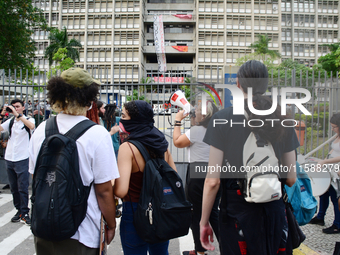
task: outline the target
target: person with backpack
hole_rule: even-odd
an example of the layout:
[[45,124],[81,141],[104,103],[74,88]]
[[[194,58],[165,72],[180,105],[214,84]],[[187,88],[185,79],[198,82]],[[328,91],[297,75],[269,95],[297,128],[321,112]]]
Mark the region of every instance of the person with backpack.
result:
[[32,224],[29,214],[28,201],[29,195],[28,191],[29,183],[29,174],[28,169],[29,165],[28,152],[29,142],[32,130],[35,128],[35,120],[32,118],[27,118],[23,113],[25,109],[23,101],[19,99],[15,99],[7,106],[6,111],[13,114],[14,116],[8,119],[0,125],[0,131],[5,130],[9,132],[9,137],[6,150],[5,157],[7,172],[10,188],[13,198],[13,203],[18,212],[11,218],[11,222],[18,222],[20,221],[28,225]]
[[[204,183],[204,178],[197,178],[200,176],[195,176],[195,170],[196,166],[203,167],[208,165],[208,158],[205,156],[209,154],[210,148],[203,140],[209,122],[211,118],[219,109],[210,101],[207,101],[206,114],[202,115],[202,107],[200,102],[196,108],[195,108],[193,121],[194,125],[181,136],[181,122],[186,116],[184,113],[184,109],[178,112],[175,117],[175,122],[173,134],[173,143],[178,148],[188,148],[189,162],[186,177],[186,186],[185,188],[188,201],[193,204],[193,215],[191,227],[195,245],[195,250],[189,251],[184,251],[182,255],[188,255],[205,254],[206,249],[203,248],[200,241],[200,230],[199,223],[201,218],[203,189]],[[209,220],[216,236],[219,238],[218,221],[220,194],[216,196]]]
[[34,242],[37,255],[50,255],[54,254],[75,255],[99,255],[101,214],[105,218],[107,243],[111,242],[115,234],[116,223],[115,218],[115,204],[111,180],[119,178],[119,174],[109,133],[104,128],[85,117],[87,111],[91,106],[91,102],[95,101],[99,90],[100,82],[93,79],[86,70],[79,68],[71,68],[61,73],[60,77],[52,77],[48,82],[47,88],[49,101],[53,110],[59,114],[41,123],[32,136],[29,149],[30,160],[29,171],[33,175],[32,192],[32,223],[31,228],[34,235]]
[[[294,128],[281,126],[281,122],[285,118],[281,115],[279,106],[272,114],[264,116],[258,116],[250,112],[247,106],[247,100],[245,100],[245,115],[234,115],[232,106],[224,109],[215,114],[210,121],[206,134],[203,141],[210,145],[209,167],[205,181],[203,195],[202,215],[200,223],[201,241],[204,248],[211,251],[215,247],[210,243],[213,239],[213,233],[209,222],[209,218],[217,192],[222,186],[222,193],[219,218],[220,224],[220,251],[222,255],[239,254],[257,255],[292,254],[292,249],[289,245],[288,225],[285,213],[285,205],[281,196],[281,184],[278,178],[278,173],[282,183],[291,186],[296,182],[295,163],[295,150],[299,145]],[[268,85],[268,72],[266,66],[259,61],[251,60],[242,65],[237,74],[237,86],[243,93],[245,98],[252,97],[254,108],[258,110],[266,110],[271,108],[272,104],[271,99],[261,95],[266,92]],[[254,174],[251,180],[248,179],[249,175],[255,172],[245,169],[245,166],[253,167],[265,165],[267,160],[273,163],[274,171],[268,171],[266,178],[264,173]],[[276,189],[277,193],[264,191],[268,188]],[[252,88],[252,95],[247,94],[248,88]],[[277,119],[278,121],[269,122],[264,119]],[[225,124],[215,125],[220,120]],[[246,155],[250,155],[244,160]],[[254,186],[254,181],[258,186]],[[252,141],[251,145],[248,141]]]
[[[337,179],[339,179],[338,172],[335,168],[331,172],[332,179],[331,184],[328,190],[324,194],[320,196],[320,205],[318,214],[308,223],[324,226],[325,224],[324,218],[329,204],[329,197],[333,203],[334,215],[334,219],[333,224],[329,227],[322,230],[324,234],[335,234],[340,233],[340,213],[338,205],[337,196],[339,189]],[[319,167],[321,169],[325,169],[325,165],[332,164],[339,164],[340,162],[340,113],[337,113],[332,116],[330,120],[330,124],[332,129],[337,135],[337,136],[331,145],[332,150],[328,154],[326,159],[318,161]]]
[[[154,126],[153,111],[151,107],[147,102],[138,100],[129,102],[124,105],[120,121],[120,129],[126,133],[125,137],[121,136],[121,144],[119,148],[118,159],[118,166],[120,174],[120,178],[114,181],[114,194],[118,197],[123,199],[123,209],[120,227],[120,234],[124,255],[146,255],[148,251],[150,255],[168,255],[168,251],[169,241],[151,244],[144,241],[137,233],[134,224],[134,214],[137,210],[137,206],[141,195],[141,191],[143,184],[143,176],[146,163],[141,153],[135,145],[129,142],[131,139],[137,141],[143,145],[149,153],[151,158],[164,158],[171,167],[176,170],[175,164],[169,151],[167,142],[164,135]],[[151,212],[148,216],[152,217]]]

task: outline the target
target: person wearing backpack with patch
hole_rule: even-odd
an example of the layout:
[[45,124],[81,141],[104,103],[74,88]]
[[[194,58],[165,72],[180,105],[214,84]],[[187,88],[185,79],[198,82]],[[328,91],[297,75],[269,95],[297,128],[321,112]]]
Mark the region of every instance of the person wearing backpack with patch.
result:
[[22,113],[25,109],[23,101],[19,99],[15,99],[7,106],[6,111],[12,113],[14,116],[1,124],[0,131],[5,130],[9,132],[9,137],[5,154],[5,159],[10,188],[13,198],[13,203],[18,212],[12,217],[11,221],[16,223],[20,221],[28,225],[32,224],[29,214],[28,202],[29,194],[28,190],[29,184],[29,171],[28,173],[29,156],[28,152],[29,142],[31,136],[31,132],[35,127],[35,122],[33,118],[28,118]]
[[[145,241],[145,237],[152,233],[148,232],[145,228],[143,234],[138,233],[135,224],[137,223],[134,218],[137,214],[139,203],[142,198],[145,194],[142,194],[142,189],[148,185],[144,183],[146,162],[146,158],[151,158],[148,162],[153,164],[153,159],[167,163],[172,168],[170,171],[176,170],[174,162],[168,148],[168,144],[163,133],[162,133],[154,126],[153,111],[151,107],[147,102],[138,100],[125,103],[119,125],[120,129],[120,136],[122,144],[120,145],[118,155],[118,166],[121,177],[114,182],[114,194],[118,197],[123,199],[123,209],[120,227],[120,234],[124,255],[146,255],[148,251],[150,255],[168,255],[169,240],[163,240],[159,242],[151,243]],[[155,218],[159,208],[153,208],[153,201],[150,201],[148,210],[142,213],[147,219],[149,225],[157,227],[166,222],[156,222]],[[175,191],[170,188],[164,189],[164,194],[170,197]],[[181,183],[177,182],[180,188]],[[165,231],[165,228],[158,231]]]
[[119,177],[118,170],[109,133],[104,128],[85,117],[87,111],[91,106],[91,102],[95,101],[99,90],[100,82],[93,79],[86,70],[79,68],[71,68],[61,73],[60,77],[52,77],[48,82],[47,88],[49,101],[53,109],[58,115],[41,123],[32,136],[29,148],[30,161],[29,166],[29,172],[33,174],[32,193],[32,223],[31,228],[34,235],[34,242],[37,255],[52,255],[56,254],[71,255],[99,255],[101,214],[106,220],[106,238],[108,245],[112,240],[115,234],[116,223],[115,218],[115,203],[111,181]]
[[[237,255],[241,254],[258,255],[281,255],[292,254],[291,240],[289,238],[288,225],[285,212],[285,205],[281,197],[281,181],[291,187],[296,182],[295,163],[295,150],[299,145],[295,132],[292,127],[286,128],[280,124],[285,117],[281,115],[279,106],[270,116],[255,116],[245,105],[245,115],[233,115],[233,107],[225,108],[214,115],[209,124],[205,137],[203,141],[210,145],[209,166],[212,169],[208,171],[204,186],[202,212],[200,227],[202,246],[208,250],[213,250],[214,246],[210,243],[213,237],[212,230],[209,224],[209,217],[213,204],[214,199],[221,185],[222,187],[222,194],[219,219],[220,223],[220,251],[222,255]],[[261,96],[266,92],[268,85],[268,72],[266,66],[259,61],[251,60],[242,65],[237,74],[237,86],[243,93],[245,97],[252,96],[254,108],[258,110],[270,109],[272,105],[271,99]],[[255,172],[244,167],[255,167],[256,171],[265,171],[258,166],[276,167],[277,169],[250,175]],[[284,166],[287,171],[286,175],[280,170],[279,166]],[[247,95],[248,87],[252,88],[253,95]],[[279,119],[274,122],[266,122],[265,119]],[[215,125],[218,120],[223,120],[224,124]],[[220,167],[224,171],[217,171]],[[263,124],[258,119],[263,120]],[[246,123],[251,122],[251,126]]]

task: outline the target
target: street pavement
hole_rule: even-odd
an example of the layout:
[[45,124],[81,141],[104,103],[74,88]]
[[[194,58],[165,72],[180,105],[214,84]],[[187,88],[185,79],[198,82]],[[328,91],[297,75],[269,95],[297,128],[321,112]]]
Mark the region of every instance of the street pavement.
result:
[[[0,255],[35,255],[33,236],[30,230],[30,227],[22,223],[13,223],[9,221],[17,211],[13,208],[12,197],[9,190],[1,190],[4,185],[0,185]],[[331,225],[334,218],[332,203],[330,203],[325,220],[326,224],[324,227],[308,224],[301,227],[307,237],[302,246],[294,251],[294,255],[332,255],[336,242],[340,240],[340,234],[329,235],[322,233],[322,229]],[[192,250],[194,247],[191,231],[189,234],[183,237],[171,240],[169,247],[169,255],[181,255],[184,250]],[[116,255],[123,254],[120,242],[119,231],[120,219],[117,219],[117,226],[116,235],[113,241],[109,246],[108,251],[108,255]],[[219,250],[216,246],[216,250],[212,252],[208,252],[209,255],[215,255],[219,254]],[[218,246],[216,240],[214,245]]]
[[[0,185],[0,255],[35,255],[34,242],[30,227],[20,222],[14,224],[10,221],[16,212],[12,202],[12,196],[9,190],[4,190],[1,188],[5,185]],[[194,246],[191,231],[189,234],[183,237],[171,240],[169,247],[169,255],[180,255],[184,251],[194,249]],[[115,238],[108,247],[108,255],[118,255],[123,253],[120,241],[119,232],[120,219],[117,219],[117,226]],[[209,253],[209,255],[215,255],[219,254],[218,246],[215,251]]]

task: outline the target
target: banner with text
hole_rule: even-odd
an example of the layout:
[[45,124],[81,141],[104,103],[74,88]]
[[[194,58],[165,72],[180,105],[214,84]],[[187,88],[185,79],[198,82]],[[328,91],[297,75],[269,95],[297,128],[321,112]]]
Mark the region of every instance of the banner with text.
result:
[[159,72],[166,72],[167,68],[166,67],[165,45],[164,44],[164,37],[163,20],[162,15],[156,16],[155,14],[154,19],[154,35],[155,47],[158,63],[158,68]]

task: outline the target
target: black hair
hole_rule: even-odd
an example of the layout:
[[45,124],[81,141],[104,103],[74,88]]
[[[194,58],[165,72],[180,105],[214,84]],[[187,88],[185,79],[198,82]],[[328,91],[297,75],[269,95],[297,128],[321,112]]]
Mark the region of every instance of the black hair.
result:
[[116,109],[116,104],[108,104],[105,106],[104,121],[105,121],[107,125],[106,126],[107,130],[110,130],[112,126],[114,126],[116,123],[115,111]]
[[340,113],[336,113],[335,115],[334,113],[330,119],[330,123],[335,124],[339,129],[340,127]]
[[268,85],[268,72],[267,68],[262,62],[255,60],[252,60],[248,61],[242,65],[237,73],[238,82],[239,82],[244,92],[247,93],[248,86],[249,88],[250,86],[253,90],[253,94],[255,95],[257,94],[261,95],[265,93],[267,89]]
[[101,107],[102,107],[104,103],[102,101],[98,101],[96,102],[98,110],[99,111]]
[[68,84],[60,77],[52,77],[48,82],[47,88],[48,94],[47,95],[50,101],[51,105],[53,105],[56,103],[60,104],[61,108],[65,109],[68,105],[68,102],[76,103],[79,107],[87,107],[91,106],[91,101],[96,101],[96,97],[98,93],[99,89],[99,85],[96,83],[92,83],[91,85],[82,87],[81,88],[72,86]]
[[[255,60],[250,60],[243,64],[240,68],[237,74],[238,81],[244,92],[247,93],[248,86],[253,89],[252,95],[248,95],[248,97],[252,97],[253,101],[253,105],[255,109],[260,110],[267,110],[271,108],[272,104],[272,100],[268,97],[261,95],[266,92],[268,85],[268,71],[266,67],[262,62]],[[277,105],[276,110],[271,114],[263,116],[264,115],[258,115],[251,113],[248,107],[247,98],[245,101],[245,109],[248,114],[248,120],[254,120],[253,125],[259,125],[263,123],[263,126],[259,127],[249,127],[252,131],[256,133],[262,138],[272,143],[278,141],[282,140],[285,134],[284,128],[280,123],[287,117],[281,115],[281,109],[279,105]],[[266,121],[266,119],[277,119],[281,121],[279,121]],[[255,119],[262,120],[262,123],[256,123]]]
[[128,113],[128,114],[131,118],[132,119],[138,116],[139,114],[139,112],[135,102],[133,101],[131,101],[126,103],[125,102],[124,106],[126,110]]
[[10,104],[12,105],[19,102],[23,107],[24,105],[23,101],[17,98],[15,99],[13,99]]

